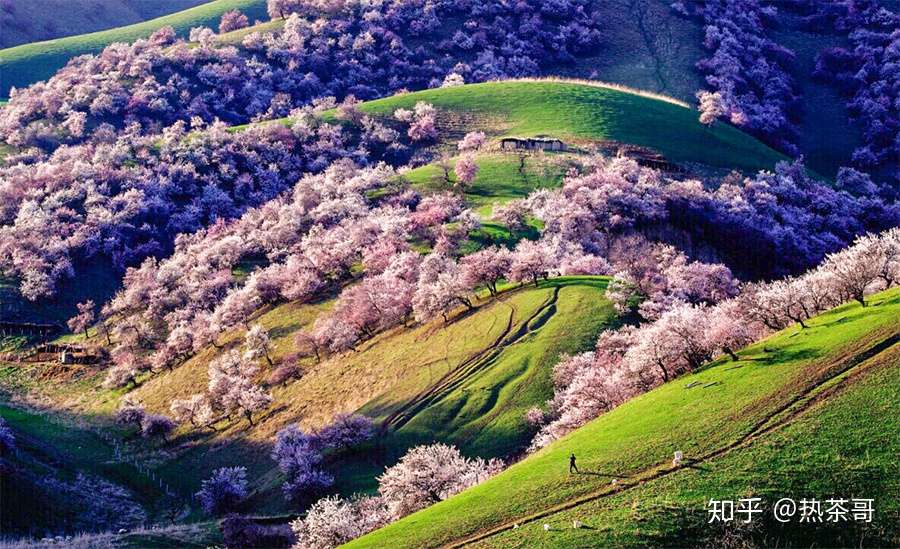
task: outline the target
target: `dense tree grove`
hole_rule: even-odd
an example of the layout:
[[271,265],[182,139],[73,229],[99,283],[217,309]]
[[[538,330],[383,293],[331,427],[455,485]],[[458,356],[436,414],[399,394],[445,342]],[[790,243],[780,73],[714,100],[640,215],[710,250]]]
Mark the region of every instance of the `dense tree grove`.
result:
[[900,83],[900,15],[887,9],[874,0],[854,0],[845,2],[797,2],[804,13],[807,25],[816,31],[832,30],[847,34],[851,46],[827,48],[818,55],[814,75],[833,84],[848,97],[848,107],[852,118],[857,121],[862,129],[863,143],[854,151],[853,160],[856,165],[867,169],[886,166],[896,181],[900,179],[900,169],[896,168],[900,154]]
[[393,521],[438,502],[480,483],[502,470],[504,464],[498,460],[469,459],[462,456],[457,448],[439,443],[411,448],[395,465],[388,467],[379,478],[378,496],[344,499],[334,496],[322,499],[312,505],[305,516],[294,521],[292,527],[297,538],[296,549],[331,549]]
[[[117,347],[114,359],[129,363],[119,385],[127,384],[139,371],[169,369],[207,344],[215,344],[219,332],[245,322],[259,306],[281,300],[308,300],[338,285],[352,275],[351,267],[361,260],[367,274],[361,283],[346,287],[332,316],[342,318],[340,323],[322,317],[317,323],[314,349],[342,350],[411,314],[418,273],[419,256],[409,251],[409,239],[415,237],[434,243],[446,231],[443,226],[457,221],[466,212],[459,197],[441,194],[424,198],[399,183],[395,171],[384,165],[361,169],[346,160],[331,165],[323,174],[303,177],[289,194],[250,210],[234,223],[219,222],[190,236],[181,234],[176,240],[174,253],[166,260],[147,259],[139,268],[127,270],[124,287],[105,309],[105,315],[117,317]],[[236,280],[231,272],[243,260],[264,259],[267,264],[243,280]],[[251,337],[250,362],[267,356],[262,334]],[[380,190],[378,199],[370,198],[374,190]]]
[[20,277],[22,293],[31,300],[53,294],[58,279],[74,274],[74,265],[85,260],[109,260],[121,268],[150,256],[170,252],[174,237],[180,233],[191,233],[220,219],[235,218],[248,208],[275,198],[297,180],[302,172],[322,169],[333,159],[352,154],[352,146],[338,128],[325,124],[315,128],[298,127],[294,131],[276,125],[230,134],[221,123],[189,136],[187,126],[180,121],[160,135],[140,136],[137,129],[110,136],[110,141],[61,148],[49,158],[33,163],[18,163],[0,169],[0,269],[6,274]]
[[[9,158],[0,175],[0,271],[21,279],[22,293],[31,300],[53,294],[58,279],[72,275],[78,262],[103,254],[120,267],[169,252],[175,234],[193,232],[219,219],[233,217],[285,190],[302,172],[320,170],[340,155],[363,161],[368,151],[385,152],[396,140],[395,132],[367,119],[361,143],[348,143],[338,127],[311,123],[304,115],[292,132],[277,126],[229,135],[221,124],[284,116],[318,98],[330,96],[372,98],[402,89],[436,86],[451,72],[472,81],[537,74],[542,63],[570,62],[599,42],[598,23],[587,0],[564,0],[549,6],[538,1],[482,6],[480,2],[415,1],[386,3],[344,2],[329,5],[290,3],[275,10],[289,17],[283,30],[270,34],[250,33],[239,47],[218,45],[211,29],[195,29],[191,36],[200,44],[185,44],[167,27],[132,45],[113,44],[96,56],[78,57],[51,79],[11,93],[10,103],[0,110],[0,139],[25,151]],[[407,133],[413,141],[434,137],[433,112],[418,104]],[[437,28],[448,33],[445,39],[408,46],[405,41],[433,33]],[[223,30],[244,24],[238,13],[223,17]],[[473,163],[461,165],[463,179],[472,178]],[[447,29],[444,20],[460,27]]]
[[794,144],[797,131],[793,123],[798,98],[788,69],[794,58],[794,53],[766,36],[767,28],[778,15],[773,5],[756,0],[706,0],[702,2],[674,2],[673,6],[678,12],[699,17],[704,23],[704,47],[710,52],[710,56],[701,60],[698,65],[712,91],[699,91],[701,121],[708,124],[717,118],[723,118],[782,150],[791,154],[799,152]]
[[900,229],[895,228],[880,234],[862,236],[850,247],[829,255],[820,266],[801,275],[764,283],[746,283],[739,295],[712,305],[678,302],[652,322],[637,327],[629,326],[600,334],[594,351],[565,358],[554,369],[555,396],[548,402],[547,410],[534,409],[525,417],[530,423],[542,425],[532,444],[532,448],[542,447],[629,399],[684,373],[694,371],[711,359],[724,354],[736,360],[736,350],[769,334],[795,323],[805,328],[805,322],[817,314],[849,300],[855,300],[864,306],[869,293],[900,283]]
[[[667,178],[663,173],[621,158],[594,160],[585,174],[569,174],[560,190],[540,190],[506,209],[517,209],[516,219],[533,216],[545,225],[539,241],[523,240],[513,249],[488,248],[457,260],[454,243],[478,226],[458,196],[440,193],[423,198],[399,183],[392,169],[385,166],[360,169],[345,161],[335,163],[322,174],[301,179],[291,194],[250,210],[236,222],[222,223],[177,239],[175,253],[164,262],[151,259],[126,274],[125,287],[104,311],[119,318],[114,385],[125,385],[142,371],[171,368],[205,345],[216,342],[219,332],[243,323],[263,304],[284,300],[309,300],[355,275],[358,281],[341,289],[334,309],[318,318],[311,330],[301,333],[300,351],[310,355],[346,351],[379,331],[413,319],[423,322],[439,315],[447,320],[454,310],[474,308],[473,292],[482,287],[495,294],[499,280],[534,284],[549,276],[564,274],[616,274],[610,294],[622,311],[639,304],[642,317],[654,320],[675,303],[712,304],[736,294],[736,277],[755,279],[799,273],[867,231],[878,231],[900,224],[899,208],[876,197],[854,195],[813,182],[800,164],[779,164],[774,171],[746,178],[730,174],[712,188],[698,181]],[[267,356],[264,334],[251,331],[247,356],[253,361]],[[264,259],[264,266],[238,281],[231,272],[242,260]],[[424,257],[409,248],[413,240],[431,243],[434,251]],[[363,273],[352,275],[351,266],[361,264]]]
[[[274,17],[287,17],[283,30],[268,33],[250,32],[239,47],[218,45],[211,29],[194,29],[195,46],[176,39],[173,30],[167,27],[132,45],[112,44],[99,55],[77,57],[48,81],[12,92],[10,104],[0,112],[0,136],[12,145],[38,146],[51,151],[61,144],[100,139],[113,127],[121,128],[134,124],[150,134],[178,120],[189,121],[195,116],[211,124],[216,118],[232,124],[283,115],[316,97],[353,95],[366,100],[405,88],[437,87],[451,73],[470,81],[538,74],[541,65],[573,62],[577,56],[600,44],[600,23],[587,0],[560,0],[550,4],[529,0],[513,4],[450,0],[410,0],[399,2],[277,2],[269,9]],[[223,16],[222,31],[243,26],[240,16],[230,13]],[[424,42],[419,38],[438,34],[438,38]]]
[[586,253],[615,258],[617,250],[616,242],[622,237],[639,232],[649,239],[672,243],[693,257],[720,261],[742,278],[759,279],[798,273],[818,263],[828,253],[838,251],[864,232],[876,232],[900,225],[900,207],[876,197],[852,195],[821,184],[810,178],[801,163],[779,163],[773,172],[763,171],[752,177],[728,175],[711,188],[695,180],[670,179],[654,169],[641,167],[627,158],[601,162],[588,174],[568,177],[560,190],[538,190],[527,199],[532,213],[546,225],[543,236],[546,241],[576,245]]

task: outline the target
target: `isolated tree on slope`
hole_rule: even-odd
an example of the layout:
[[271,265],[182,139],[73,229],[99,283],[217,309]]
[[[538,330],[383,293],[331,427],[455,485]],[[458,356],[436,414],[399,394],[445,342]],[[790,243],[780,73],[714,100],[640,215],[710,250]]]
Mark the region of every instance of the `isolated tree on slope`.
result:
[[448,322],[448,315],[453,309],[462,305],[468,310],[473,310],[474,306],[468,296],[472,288],[465,283],[460,275],[459,268],[456,262],[439,254],[431,254],[422,261],[419,278],[412,305],[416,319],[420,322],[424,322],[439,314],[443,317],[444,321]]
[[91,299],[85,302],[77,304],[78,314],[67,321],[68,328],[74,333],[83,332],[86,340],[88,337],[88,328],[95,322],[95,304]]
[[245,349],[244,360],[254,361],[260,358],[265,358],[270,367],[274,365],[270,355],[271,342],[267,333],[261,325],[255,323],[247,332],[245,336]]
[[507,249],[492,246],[461,258],[459,262],[461,271],[460,275],[464,284],[471,287],[483,286],[487,288],[492,296],[497,294],[497,284],[508,272],[512,263],[512,255]]
[[254,378],[259,373],[259,369],[253,362],[245,360],[235,349],[211,361],[208,370],[209,378],[208,391],[212,404],[230,415],[235,412],[240,412],[253,426],[253,414],[266,408],[272,402],[272,396],[255,383]]
[[144,438],[161,438],[166,441],[168,435],[176,426],[175,422],[166,416],[155,414],[146,414],[141,421],[141,433]]
[[186,399],[177,399],[173,400],[170,406],[170,410],[176,420],[181,422],[187,421],[194,426],[209,424],[212,419],[213,413],[209,402],[206,396],[202,394],[195,394]]
[[457,147],[460,152],[474,152],[480,149],[486,143],[486,136],[484,132],[478,131],[467,133],[462,140],[457,143]]
[[235,510],[238,506],[247,496],[246,467],[223,467],[214,471],[210,478],[203,480],[201,490],[196,494],[204,510],[211,514],[221,514]]
[[108,371],[103,383],[104,387],[109,388],[117,388],[126,386],[131,383],[136,383],[136,377],[143,372],[149,370],[149,364],[140,356],[128,350],[121,349],[114,352],[113,356],[114,364]]
[[308,509],[305,518],[299,518],[290,524],[297,538],[296,549],[317,549],[337,547],[376,529],[390,522],[390,517],[386,507],[380,497],[361,497],[345,500],[336,495],[318,500]]
[[498,460],[468,459],[461,455],[457,448],[438,443],[428,446],[419,446],[412,449],[395,465],[386,469],[385,473],[378,477],[380,494],[394,518],[399,518],[452,496],[471,486],[475,485],[502,470],[503,463]]
[[721,93],[717,92],[701,91],[696,94],[700,102],[699,108],[700,114],[699,120],[702,124],[710,126],[719,118],[723,116],[727,113],[727,109],[724,103]]
[[303,432],[295,423],[278,431],[272,457],[287,478],[282,488],[285,496],[289,500],[299,500],[319,493],[333,484],[334,480],[332,476],[319,468],[322,458],[321,452],[323,447],[321,439],[316,435]]
[[249,26],[249,21],[246,15],[237,10],[231,10],[224,13],[221,18],[219,26],[219,33],[225,33],[240,29]]
[[507,277],[510,281],[524,283],[530,280],[536,287],[540,278],[547,278],[552,270],[556,267],[556,250],[544,240],[536,242],[523,240],[516,247],[512,255],[512,261]]
[[470,153],[466,153],[459,157],[456,163],[454,170],[457,186],[464,188],[470,186],[474,180],[479,170],[479,168],[474,159],[474,155]]
[[337,450],[345,449],[362,443],[371,440],[375,433],[375,424],[367,417],[356,414],[338,414],[327,427],[324,428],[317,434],[323,446]]

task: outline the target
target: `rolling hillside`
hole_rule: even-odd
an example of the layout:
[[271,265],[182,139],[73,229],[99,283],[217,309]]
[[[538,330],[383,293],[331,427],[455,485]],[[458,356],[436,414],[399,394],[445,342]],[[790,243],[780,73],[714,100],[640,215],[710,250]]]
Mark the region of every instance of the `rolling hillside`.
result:
[[[872,297],[872,306],[844,305],[814,319],[807,330],[791,327],[741,351],[737,363],[720,359],[695,374],[678,379],[630,401],[476,487],[353,542],[350,547],[380,547],[389,542],[393,547],[432,547],[473,542],[489,547],[597,545],[636,545],[697,542],[713,532],[704,528],[706,517],[705,503],[709,498],[736,499],[750,495],[765,497],[771,505],[778,497],[879,497],[875,522],[861,530],[844,529],[845,538],[833,538],[837,531],[826,527],[813,533],[786,529],[780,532],[785,538],[856,544],[857,535],[875,545],[895,545],[900,535],[896,527],[898,484],[897,456],[900,428],[892,403],[896,400],[900,359],[900,290],[894,289]],[[584,474],[568,475],[567,456],[575,451]],[[684,466],[672,467],[671,460],[675,450],[684,451]],[[586,529],[572,530],[572,519],[583,521]],[[543,523],[551,524],[551,532],[544,532]]]
[[[661,93],[695,105],[695,92],[703,87],[703,79],[694,66],[706,53],[702,48],[703,28],[697,21],[678,16],[669,6],[670,2],[659,0],[609,0],[598,7],[607,26],[602,47],[595,54],[579,59],[577,63],[546,68],[542,73],[577,78],[589,78]],[[802,94],[799,143],[809,166],[831,178],[838,166],[847,164],[850,153],[859,140],[860,129],[848,122],[845,101],[829,86],[812,80],[811,75],[815,56],[822,48],[846,44],[840,36],[805,32],[795,28],[796,18],[785,11],[785,23],[771,32],[779,43],[795,50],[797,59],[792,72]],[[207,4],[151,21],[105,31],[0,50],[0,97],[6,96],[10,86],[22,87],[48,77],[73,56],[97,51],[112,41],[129,41],[147,34],[160,25],[171,24],[183,35],[192,26],[213,24],[222,12],[235,7],[245,12],[252,19],[266,20],[264,0],[216,0]],[[266,32],[280,29],[283,21],[267,21],[261,24],[227,34],[222,37],[222,43],[236,44],[247,34],[255,30]]]
[[[538,288],[507,289],[498,300],[483,303],[477,311],[443,326],[440,321],[410,328],[399,328],[383,333],[353,352],[333,356],[319,364],[307,361],[303,378],[274,389],[275,404],[249,428],[247,422],[237,421],[217,425],[217,431],[184,430],[168,448],[135,450],[154,463],[152,469],[182,497],[197,491],[200,481],[217,467],[244,464],[256,488],[250,503],[256,512],[283,513],[291,510],[280,493],[281,476],[269,455],[276,430],[295,421],[307,429],[321,428],[337,413],[359,411],[389,428],[376,446],[360,456],[333,463],[337,490],[346,495],[374,488],[375,477],[412,445],[440,440],[453,442],[470,455],[505,457],[520,450],[534,434],[521,420],[525,410],[551,397],[550,371],[560,354],[580,352],[591,347],[598,333],[615,321],[615,312],[602,295],[607,278],[573,277],[542,282]],[[0,372],[0,382],[6,392],[29,393],[71,417],[82,418],[95,428],[105,430],[123,392],[99,389],[102,372],[80,369],[45,383],[54,377],[53,366],[11,366]],[[154,412],[167,413],[171,400],[206,390],[208,363],[213,357],[240,342],[244,331],[236,330],[220,340],[222,349],[208,348],[172,372],[157,375],[129,394]],[[252,321],[261,323],[272,335],[276,363],[294,351],[293,335],[331,305],[327,302],[316,305],[285,304],[262,312]],[[18,410],[32,421],[41,421],[40,417]]]
[[136,23],[190,8],[203,3],[209,0],[166,0],[165,2],[141,0],[94,0],[88,5],[82,5],[78,17],[59,17],[60,13],[72,7],[70,0],[9,0],[0,14],[0,23],[4,30],[0,35],[0,47],[7,48],[26,43],[59,38],[72,35],[88,33]]
[[171,25],[180,36],[186,36],[190,28],[200,26],[217,27],[222,13],[237,8],[251,19],[267,19],[265,0],[215,0],[176,13],[130,25],[92,33],[27,44],[0,50],[0,97],[6,97],[11,87],[22,88],[34,82],[48,78],[75,56],[99,52],[108,45],[115,42],[129,42],[148,36],[162,26]]
[[438,110],[438,128],[444,147],[452,144],[468,131],[485,131],[490,138],[546,136],[559,138],[577,148],[625,143],[654,149],[673,162],[702,164],[716,168],[752,171],[769,168],[786,157],[732,126],[718,122],[709,128],[699,123],[696,111],[680,101],[663,96],[589,81],[545,80],[524,79],[466,85],[401,94],[360,104],[360,111],[380,117],[390,117],[399,108],[410,108],[420,101],[433,104]]
[[[361,104],[361,110],[382,117],[390,117],[397,108],[409,108],[419,101],[427,101],[437,106],[439,131],[443,141],[435,148],[442,152],[455,149],[455,142],[468,131],[483,130],[496,143],[477,157],[480,171],[473,185],[466,190],[467,200],[486,218],[494,204],[525,196],[537,188],[558,186],[568,167],[575,165],[595,147],[605,148],[606,154],[614,154],[617,144],[637,145],[658,151],[668,159],[693,171],[724,173],[734,168],[750,172],[771,168],[784,156],[739,130],[723,123],[707,127],[697,121],[696,112],[669,98],[592,83],[546,80],[522,80],[486,83],[403,94]],[[108,298],[115,289],[114,273],[94,265],[83,278],[67,282],[64,298],[36,304],[27,302],[18,296],[13,284],[0,280],[0,299],[15,317],[30,321],[58,322],[72,316],[75,303],[90,297],[99,302]],[[501,136],[523,136],[546,135],[562,138],[572,148],[567,154],[525,155],[497,151],[496,142]],[[426,191],[442,188],[434,180],[441,170],[432,163],[404,173],[419,189]],[[486,223],[482,234],[496,242],[508,242],[509,234],[501,227]],[[333,112],[323,114],[326,119],[335,121]],[[237,126],[235,132],[247,126]]]

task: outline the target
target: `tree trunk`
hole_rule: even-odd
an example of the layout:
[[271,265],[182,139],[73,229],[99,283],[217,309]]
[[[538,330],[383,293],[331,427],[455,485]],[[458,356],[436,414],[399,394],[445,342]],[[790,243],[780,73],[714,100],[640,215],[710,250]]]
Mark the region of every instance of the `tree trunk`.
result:
[[668,372],[664,366],[661,362],[658,362],[658,366],[662,372],[663,373],[664,381],[667,382],[669,381],[669,377]]
[[727,347],[723,347],[723,349],[730,357],[733,361],[735,361],[739,360],[738,356],[735,353],[731,348],[726,346]]

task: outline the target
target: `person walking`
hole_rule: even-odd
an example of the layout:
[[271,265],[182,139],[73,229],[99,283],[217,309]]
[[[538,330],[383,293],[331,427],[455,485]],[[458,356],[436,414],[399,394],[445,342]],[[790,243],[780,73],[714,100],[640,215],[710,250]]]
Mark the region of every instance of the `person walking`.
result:
[[569,473],[576,472],[574,473],[579,473],[576,463],[576,457],[574,453],[574,452],[570,454],[569,463]]

